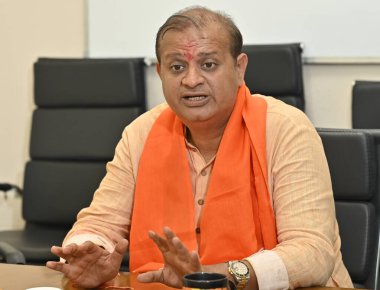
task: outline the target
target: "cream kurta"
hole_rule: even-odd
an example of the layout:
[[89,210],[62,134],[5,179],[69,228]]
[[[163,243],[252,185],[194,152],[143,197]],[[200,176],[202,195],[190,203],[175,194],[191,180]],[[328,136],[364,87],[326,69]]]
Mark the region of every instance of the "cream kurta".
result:
[[[340,250],[340,240],[336,218],[329,171],[321,140],[311,123],[302,112],[275,99],[264,97],[268,104],[267,113],[267,148],[268,184],[276,220],[278,240],[279,244],[271,251],[261,251],[247,258],[255,270],[260,289],[282,289],[318,285],[352,287],[352,283],[342,261]],[[80,243],[91,240],[111,251],[118,240],[129,235],[134,191],[139,161],[146,138],[155,120],[168,105],[162,104],[142,115],[124,129],[122,138],[116,148],[114,159],[107,164],[107,173],[100,185],[89,208],[84,209],[79,213],[77,222],[66,238],[64,244],[73,242]],[[206,164],[197,149],[189,145],[188,148],[193,187],[195,196],[194,206],[199,217],[207,190],[207,186],[213,163]]]

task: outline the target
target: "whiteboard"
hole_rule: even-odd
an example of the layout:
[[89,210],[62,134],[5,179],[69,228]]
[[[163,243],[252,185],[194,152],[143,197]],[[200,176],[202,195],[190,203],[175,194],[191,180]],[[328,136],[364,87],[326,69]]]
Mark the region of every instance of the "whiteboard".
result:
[[260,0],[206,0],[200,1],[178,0],[87,0],[88,24],[88,56],[93,57],[154,57],[155,35],[158,29],[171,14],[185,7],[193,5],[202,5],[212,9],[221,10],[230,15],[241,30],[245,44],[274,43],[301,42],[304,47],[303,57],[318,58],[334,57],[343,58],[380,58],[380,0]]

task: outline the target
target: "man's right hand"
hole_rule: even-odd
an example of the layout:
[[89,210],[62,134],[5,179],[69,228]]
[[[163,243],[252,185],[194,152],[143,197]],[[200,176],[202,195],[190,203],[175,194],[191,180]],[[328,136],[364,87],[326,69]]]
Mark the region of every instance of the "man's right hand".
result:
[[122,239],[116,246],[114,251],[111,253],[92,242],[88,241],[80,245],[72,244],[62,247],[52,246],[51,251],[53,254],[66,260],[66,263],[50,261],[46,263],[46,266],[51,269],[62,272],[68,279],[72,281],[74,285],[81,287],[88,288],[96,287],[106,282],[111,280],[117,276],[124,255],[128,246],[128,240]]

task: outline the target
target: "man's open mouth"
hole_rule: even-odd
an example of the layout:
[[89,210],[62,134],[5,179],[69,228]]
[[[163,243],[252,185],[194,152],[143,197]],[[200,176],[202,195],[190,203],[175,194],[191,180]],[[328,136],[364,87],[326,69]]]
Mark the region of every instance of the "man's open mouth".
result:
[[185,99],[192,101],[199,101],[205,99],[206,97],[205,95],[202,95],[198,96],[185,96]]

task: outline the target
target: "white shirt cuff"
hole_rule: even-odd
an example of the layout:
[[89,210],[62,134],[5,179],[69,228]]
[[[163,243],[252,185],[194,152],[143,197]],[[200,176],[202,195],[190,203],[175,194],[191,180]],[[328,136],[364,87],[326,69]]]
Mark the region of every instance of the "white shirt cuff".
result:
[[255,272],[257,278],[258,284],[260,290],[276,290],[289,289],[289,283],[288,274],[285,265],[279,255],[277,255],[274,251],[266,250],[262,250],[245,259],[251,264]]

